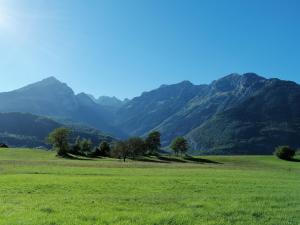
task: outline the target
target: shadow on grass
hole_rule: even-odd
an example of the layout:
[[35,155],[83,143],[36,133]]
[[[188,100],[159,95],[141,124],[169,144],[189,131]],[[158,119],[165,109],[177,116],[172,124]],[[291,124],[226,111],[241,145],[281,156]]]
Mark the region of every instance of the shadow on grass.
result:
[[158,156],[157,158],[163,161],[168,162],[173,162],[186,163],[186,161],[181,159],[168,157],[164,156]]
[[296,158],[291,159],[286,161],[296,162],[300,162],[300,159]]
[[185,156],[184,159],[188,161],[200,163],[207,163],[218,164],[222,164],[222,163],[215,161],[201,158],[197,158],[190,156]]
[[75,160],[93,160],[93,158],[84,157],[84,158],[74,155],[70,154],[67,154],[63,156],[56,156],[64,159]]
[[157,160],[149,158],[138,158],[134,160],[137,161],[148,162],[159,163],[171,163],[167,161],[165,161]]
[[[131,160],[144,162],[159,163],[173,163],[171,162],[180,163],[192,163],[203,164],[207,163],[216,164],[223,164],[221,163],[216,161],[212,161],[212,160],[195,157],[189,156],[185,156],[181,158],[169,156],[159,155],[158,155],[154,157],[142,157],[133,159]],[[91,161],[95,159],[100,159],[103,157],[92,157],[77,155],[69,154],[67,154],[63,156],[56,156],[64,159],[73,160],[78,160]],[[294,159],[290,161],[300,162],[300,160],[298,159]]]
[[206,159],[191,157],[193,156],[186,156],[182,158],[178,158],[167,156],[159,155],[154,158],[146,157],[133,159],[133,160],[138,161],[146,162],[159,163],[173,163],[171,162],[180,163],[192,163],[203,164],[207,163],[218,164],[223,164],[218,162]]

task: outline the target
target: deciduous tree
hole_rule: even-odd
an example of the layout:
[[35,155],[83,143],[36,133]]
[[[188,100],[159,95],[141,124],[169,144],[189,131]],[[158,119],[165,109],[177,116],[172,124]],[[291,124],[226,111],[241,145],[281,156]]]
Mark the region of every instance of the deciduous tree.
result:
[[172,141],[171,148],[172,148],[176,155],[178,155],[178,153],[185,154],[187,151],[189,147],[187,140],[183,137],[177,137]]
[[145,141],[145,146],[149,154],[153,154],[158,153],[159,150],[161,146],[161,136],[160,132],[156,131],[154,131],[150,133],[149,134]]
[[47,139],[48,143],[52,145],[55,150],[57,151],[57,155],[62,156],[66,156],[69,148],[68,141],[70,130],[67,128],[62,127],[56,129],[50,133]]

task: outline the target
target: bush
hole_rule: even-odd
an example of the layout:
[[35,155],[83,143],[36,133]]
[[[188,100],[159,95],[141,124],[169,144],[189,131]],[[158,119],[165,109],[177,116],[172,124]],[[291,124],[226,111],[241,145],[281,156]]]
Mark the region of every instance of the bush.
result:
[[6,144],[2,143],[0,143],[0,148],[8,148],[8,146]]
[[294,157],[295,153],[295,150],[294,150],[288,146],[280,146],[275,149],[275,154],[278,158],[286,160],[290,160]]

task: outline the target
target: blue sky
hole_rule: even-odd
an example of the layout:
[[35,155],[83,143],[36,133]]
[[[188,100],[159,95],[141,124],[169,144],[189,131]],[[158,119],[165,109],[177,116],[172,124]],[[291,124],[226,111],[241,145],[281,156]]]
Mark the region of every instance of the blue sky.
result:
[[127,0],[0,0],[0,91],[8,91],[50,76],[54,76],[67,83],[77,92],[83,91],[97,96],[102,95],[116,96],[121,98],[138,96],[143,91],[150,90],[164,84],[169,84],[189,80],[196,84],[208,83],[230,73],[255,72],[267,77],[275,77],[300,82],[300,1],[294,0]]

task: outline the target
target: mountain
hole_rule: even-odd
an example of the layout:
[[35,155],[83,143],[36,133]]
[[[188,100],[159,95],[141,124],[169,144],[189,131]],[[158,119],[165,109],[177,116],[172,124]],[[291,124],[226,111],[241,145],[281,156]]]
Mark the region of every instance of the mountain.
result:
[[257,75],[252,73],[242,75],[232,74],[213,82],[209,85],[194,85],[187,81],[172,85],[164,85],[157,89],[149,92],[144,93],[139,97],[135,98],[120,108],[117,116],[118,120],[116,124],[123,129],[127,133],[131,135],[144,135],[152,130],[159,130],[163,134],[162,141],[164,145],[168,145],[174,137],[185,135],[194,129],[198,127],[217,113],[225,110],[238,104],[264,86],[266,79]]
[[113,97],[105,96],[100,96],[99,98],[95,100],[96,102],[97,103],[102,106],[107,106],[109,107],[120,108],[124,103],[125,102],[119,99],[114,96]]
[[121,107],[116,114],[116,121],[115,125],[123,129],[123,131],[131,135],[143,135],[145,134],[160,124],[166,119],[173,115],[186,105],[186,103],[192,99],[196,94],[206,89],[206,85],[194,85],[188,81],[184,81],[178,84],[170,85],[163,85],[159,88],[148,92],[144,92],[142,95],[131,100]]
[[295,148],[300,147],[300,86],[294,82],[282,81],[277,79],[265,80],[264,87],[247,99],[234,107],[219,113],[199,127],[188,133],[187,137],[193,145],[193,149],[197,149],[194,153],[199,154],[271,154],[276,146],[287,144]]
[[179,110],[171,116],[166,119],[157,126],[152,129],[155,130],[160,130],[164,135],[163,140],[165,144],[169,144],[172,139],[176,136],[181,136],[185,135],[193,129],[200,126],[216,114],[234,106],[237,105],[264,86],[266,79],[254,74],[249,73],[244,75],[232,74],[213,82],[209,85],[203,86],[203,88]]
[[[56,128],[66,126],[55,121],[49,118],[34,115],[26,113],[0,113],[0,141],[7,144],[12,147],[49,147],[45,142],[47,136],[51,132]],[[95,129],[90,128],[83,126],[73,125],[68,126],[71,130],[71,137],[70,141],[74,142],[74,141],[78,135],[82,138],[91,139],[94,144],[99,143],[104,140],[111,142],[115,139]]]
[[124,136],[124,134],[110,124],[113,119],[111,112],[100,105],[91,100],[89,96],[83,93],[75,95],[72,89],[52,76],[39,82],[35,83],[14,91],[4,93],[0,93],[0,112],[19,112],[37,114],[35,115],[49,116],[61,120],[67,120],[84,123],[88,125],[115,135],[118,136]]
[[76,94],[65,84],[52,77],[14,91],[0,94],[0,112],[25,112],[53,118],[60,123],[71,125],[88,125],[122,138],[130,136],[144,136],[155,129],[162,133],[162,145],[167,147],[175,136],[185,136],[189,140],[192,147],[190,153],[197,154],[270,154],[276,145],[290,145],[294,147],[300,147],[299,130],[298,125],[300,120],[299,97],[299,85],[293,82],[276,79],[267,79],[251,72],[245,74],[231,74],[206,85],[195,85],[188,81],[170,85],[163,85],[156,89],[143,93],[139,96],[129,100],[122,101],[114,97],[101,97],[97,99],[84,93]]

